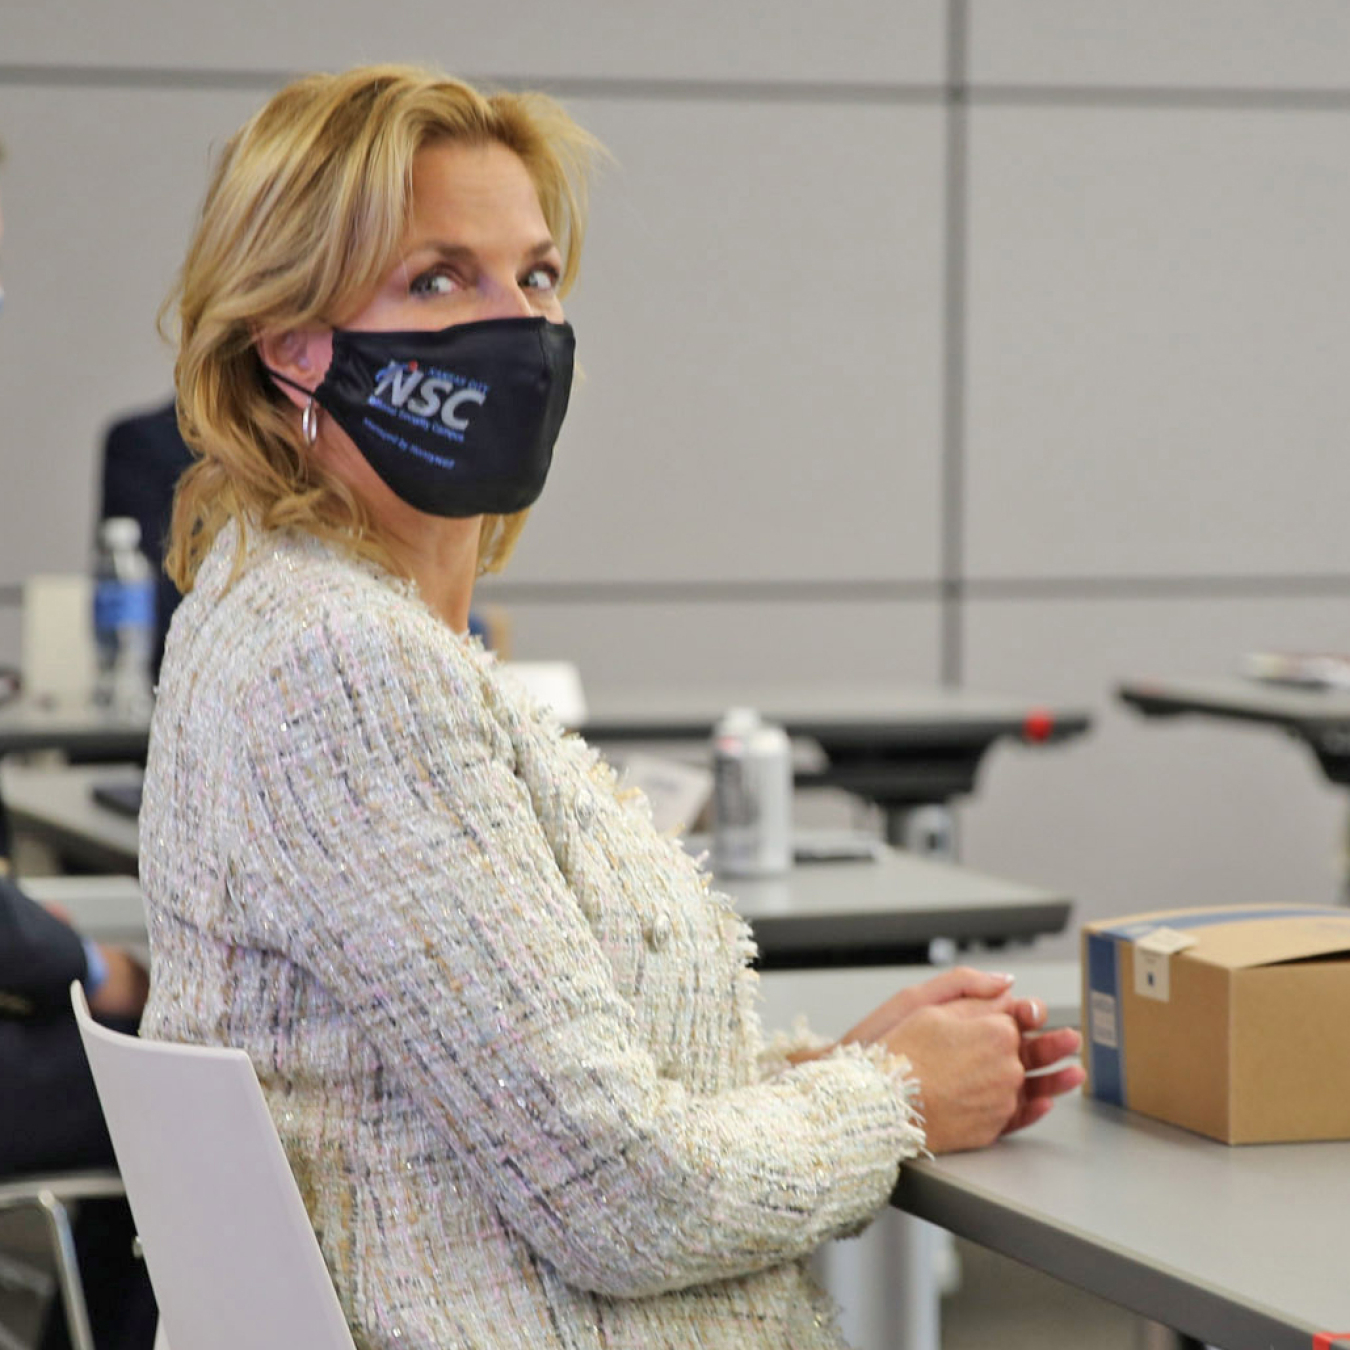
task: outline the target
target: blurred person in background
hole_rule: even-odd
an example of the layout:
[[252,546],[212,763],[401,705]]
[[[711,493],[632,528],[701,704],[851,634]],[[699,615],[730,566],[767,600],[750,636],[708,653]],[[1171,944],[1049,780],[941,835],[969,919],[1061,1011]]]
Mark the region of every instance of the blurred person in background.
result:
[[[131,953],[82,938],[63,917],[34,902],[11,877],[6,847],[0,849],[0,1098],[0,1176],[116,1165],[113,1151],[70,1004],[69,987],[73,979],[82,981],[93,1015],[114,1028],[134,1033],[146,998],[147,972]],[[97,1350],[151,1350],[156,1330],[156,1308],[145,1265],[133,1252],[135,1229],[125,1199],[81,1202],[74,1224],[75,1246]],[[60,1299],[52,1300],[47,1315],[39,1350],[69,1350],[70,1343]],[[0,238],[3,242],[3,215],[0,211]]]
[[151,670],[157,678],[168,628],[180,595],[163,567],[176,484],[191,462],[191,455],[180,433],[173,399],[156,407],[120,417],[109,426],[103,445],[100,518],[130,517],[140,524],[140,546],[156,574],[156,633]]

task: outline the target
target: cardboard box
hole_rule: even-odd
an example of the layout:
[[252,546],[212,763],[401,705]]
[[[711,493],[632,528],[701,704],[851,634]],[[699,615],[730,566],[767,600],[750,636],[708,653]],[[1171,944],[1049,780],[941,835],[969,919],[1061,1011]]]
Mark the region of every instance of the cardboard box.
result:
[[1350,910],[1334,907],[1252,907],[1161,911],[1088,925],[1083,932],[1083,1030],[1089,1094],[1231,1144],[1350,1138]]

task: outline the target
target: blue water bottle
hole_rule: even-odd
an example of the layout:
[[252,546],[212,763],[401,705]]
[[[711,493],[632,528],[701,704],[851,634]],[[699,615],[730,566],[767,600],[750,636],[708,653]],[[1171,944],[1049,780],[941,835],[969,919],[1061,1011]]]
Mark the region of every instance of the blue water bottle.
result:
[[128,717],[148,717],[153,703],[152,660],[155,637],[156,582],[153,568],[140,549],[140,525],[131,517],[111,517],[99,523],[93,589],[93,624],[97,666],[94,695],[96,704]]

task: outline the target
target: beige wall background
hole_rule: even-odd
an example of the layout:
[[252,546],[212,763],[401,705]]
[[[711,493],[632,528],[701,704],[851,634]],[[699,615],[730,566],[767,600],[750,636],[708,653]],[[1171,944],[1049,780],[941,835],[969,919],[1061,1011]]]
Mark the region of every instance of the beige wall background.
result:
[[747,700],[770,681],[948,683],[1095,708],[1092,738],[1048,753],[996,749],[961,820],[964,858],[990,870],[1068,888],[1084,916],[1167,903],[1330,899],[1339,881],[1346,804],[1299,747],[1261,729],[1143,724],[1111,702],[1112,681],[1129,674],[1222,672],[1256,645],[1350,648],[1349,457],[1350,7],[1337,0],[834,0],[444,4],[415,0],[205,4],[163,0],[0,0],[0,115],[6,304],[0,338],[0,661],[17,657],[19,585],[28,573],[83,568],[94,514],[98,444],[109,419],[167,393],[171,361],[153,328],[219,141],[291,73],[375,59],[429,60],[475,79],[551,88],[615,154],[599,185],[583,282],[570,307],[587,373],[559,448],[554,479],[494,600],[510,610],[519,655],[573,657],[590,688],[741,683]]

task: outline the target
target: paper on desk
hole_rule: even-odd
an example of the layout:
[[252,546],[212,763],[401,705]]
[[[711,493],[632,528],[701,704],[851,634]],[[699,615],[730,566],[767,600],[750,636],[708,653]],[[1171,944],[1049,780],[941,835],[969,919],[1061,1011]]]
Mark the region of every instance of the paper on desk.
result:
[[701,816],[711,797],[713,782],[711,770],[697,765],[634,751],[621,756],[624,785],[639,788],[650,802],[655,825],[660,832],[669,833],[687,830]]
[[1241,660],[1239,667],[1241,675],[1263,682],[1324,689],[1350,689],[1350,655],[1324,652],[1296,652],[1254,651],[1246,654]]

